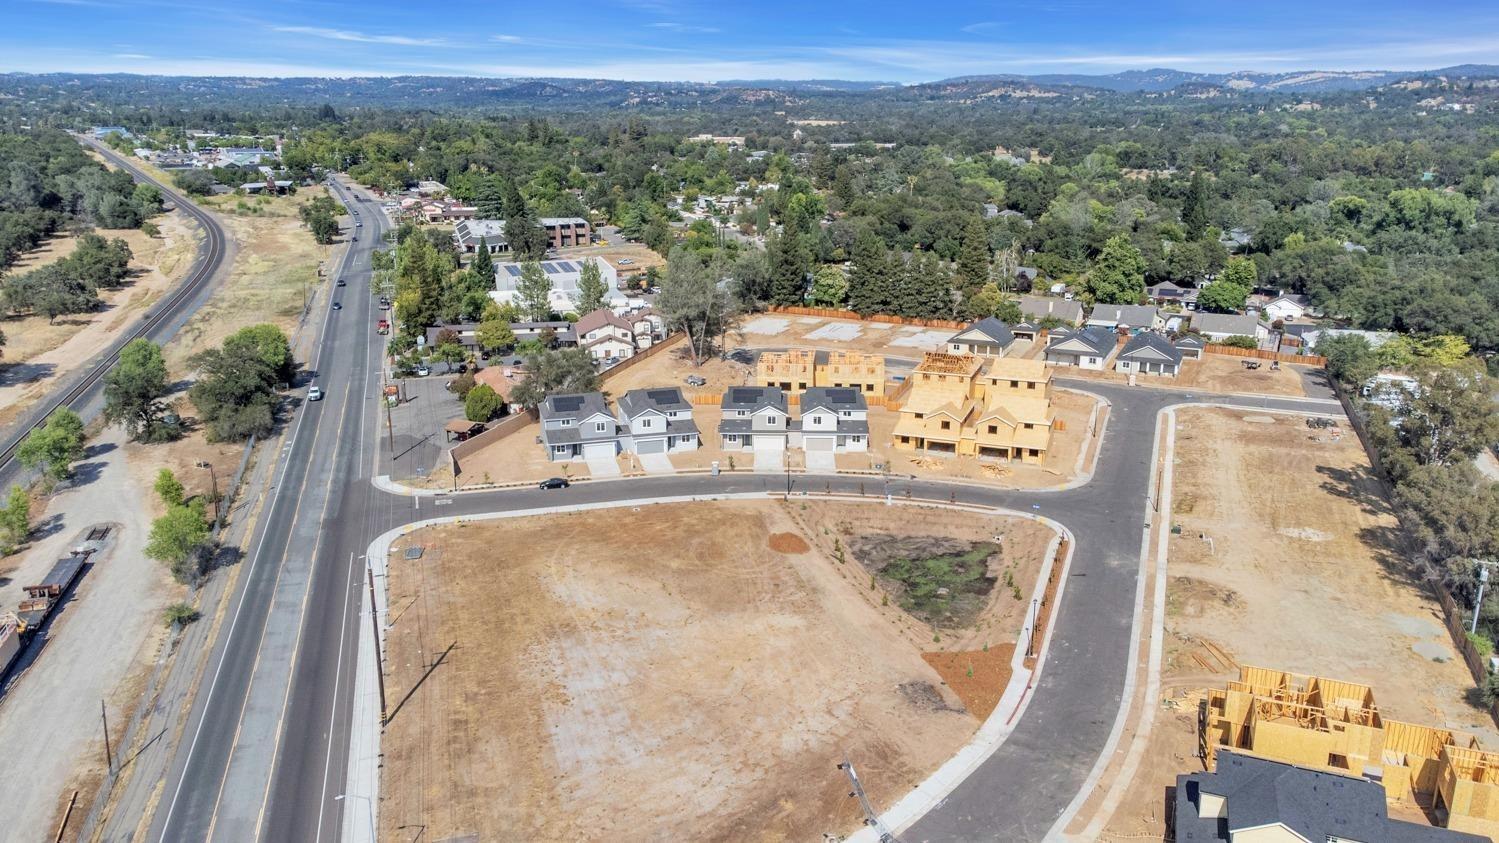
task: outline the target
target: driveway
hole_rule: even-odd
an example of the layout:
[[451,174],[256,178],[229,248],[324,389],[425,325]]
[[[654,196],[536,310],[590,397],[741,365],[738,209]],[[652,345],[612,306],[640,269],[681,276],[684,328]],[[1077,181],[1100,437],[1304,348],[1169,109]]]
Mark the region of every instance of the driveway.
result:
[[765,450],[757,449],[753,451],[754,457],[753,470],[758,473],[779,473],[784,469],[783,450]]
[[836,473],[836,468],[835,452],[831,451],[810,450],[805,452],[805,464],[807,472],[823,473],[821,472]]
[[651,453],[647,454],[636,454],[642,469],[648,474],[656,475],[663,474],[675,474],[675,468],[667,454],[663,453]]
[[595,478],[620,476],[621,472],[616,457],[612,456],[587,458],[586,462],[589,468],[590,475]]

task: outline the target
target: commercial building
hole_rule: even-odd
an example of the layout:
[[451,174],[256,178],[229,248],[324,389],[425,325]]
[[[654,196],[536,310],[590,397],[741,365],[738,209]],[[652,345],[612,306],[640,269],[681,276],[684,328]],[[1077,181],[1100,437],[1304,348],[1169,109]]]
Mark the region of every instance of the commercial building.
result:
[[[557,313],[575,312],[574,300],[585,261],[579,260],[553,260],[539,263],[540,267],[552,284],[548,299],[551,309]],[[504,304],[515,301],[524,264],[516,262],[502,262],[495,265],[496,288],[490,295],[497,303]],[[606,288],[605,301],[610,307],[623,307],[627,297],[619,290],[617,274],[612,266],[605,261],[595,260]]]

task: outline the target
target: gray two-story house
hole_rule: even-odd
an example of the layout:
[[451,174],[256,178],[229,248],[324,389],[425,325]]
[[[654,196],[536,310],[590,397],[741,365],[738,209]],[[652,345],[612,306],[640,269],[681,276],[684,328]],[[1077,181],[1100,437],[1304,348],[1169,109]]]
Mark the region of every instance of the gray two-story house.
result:
[[[869,428],[867,402],[860,390],[850,388],[816,387],[804,391],[800,398],[799,430],[802,447],[808,451],[863,452],[868,450]],[[793,432],[792,437],[794,446],[797,434]]]
[[784,451],[788,446],[788,437],[793,426],[789,415],[786,394],[778,387],[736,386],[725,390],[721,402],[722,416],[719,426],[720,446],[725,450]]
[[679,387],[630,390],[617,400],[618,417],[626,435],[621,444],[623,450],[643,454],[668,453],[691,451],[699,447],[699,431],[692,417],[692,406],[684,397]]
[[562,394],[548,396],[538,408],[542,429],[540,439],[551,461],[612,457],[620,452],[622,439],[627,437],[614,416],[610,413],[603,394],[598,392]]

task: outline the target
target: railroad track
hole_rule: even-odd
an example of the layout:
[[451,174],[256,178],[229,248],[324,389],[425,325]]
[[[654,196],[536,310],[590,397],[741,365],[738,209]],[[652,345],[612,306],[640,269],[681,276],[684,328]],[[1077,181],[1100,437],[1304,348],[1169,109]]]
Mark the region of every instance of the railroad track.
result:
[[168,186],[151,177],[115,153],[97,144],[87,144],[131,174],[137,181],[154,185],[182,212],[197,222],[206,235],[206,242],[189,275],[128,332],[115,340],[106,357],[55,395],[45,399],[9,433],[0,452],[0,471],[9,466],[20,444],[31,431],[42,425],[55,410],[63,406],[74,407],[97,385],[118,360],[120,351],[130,342],[141,337],[157,338],[166,324],[179,315],[183,306],[194,298],[219,270],[226,252],[226,236],[222,226],[207,213]]

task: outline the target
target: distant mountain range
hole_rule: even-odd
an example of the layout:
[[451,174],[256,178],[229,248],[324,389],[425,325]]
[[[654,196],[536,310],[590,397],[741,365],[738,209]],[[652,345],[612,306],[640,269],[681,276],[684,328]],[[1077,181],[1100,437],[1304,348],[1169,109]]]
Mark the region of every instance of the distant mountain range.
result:
[[1069,86],[1099,88],[1119,92],[1157,92],[1168,91],[1184,85],[1212,85],[1234,90],[1285,92],[1320,92],[1370,89],[1416,78],[1444,77],[1490,78],[1499,77],[1499,65],[1468,64],[1431,70],[1413,71],[1295,71],[1274,73],[1249,71],[1226,73],[1201,73],[1162,68],[1126,71],[1104,75],[1076,74],[1010,75],[982,75],[957,77],[927,84],[934,86],[966,85],[976,83],[1024,83],[1043,86]]
[[670,109],[696,108],[704,105],[785,107],[791,104],[838,99],[855,103],[978,102],[1007,98],[1053,98],[1063,101],[1112,92],[1120,96],[1266,94],[1304,95],[1310,93],[1370,90],[1416,80],[1444,77],[1450,81],[1499,80],[1499,65],[1463,65],[1426,71],[1327,71],[1199,73],[1162,68],[1106,74],[973,75],[907,86],[891,82],[835,80],[725,80],[713,83],[630,81],[600,79],[409,76],[382,78],[277,78],[152,76],[128,74],[0,74],[0,104],[31,101],[64,106],[71,110],[109,111],[89,103],[177,108],[218,106],[227,102],[252,107],[332,104],[339,108],[382,107],[429,109],[459,108],[567,109],[651,107]]

